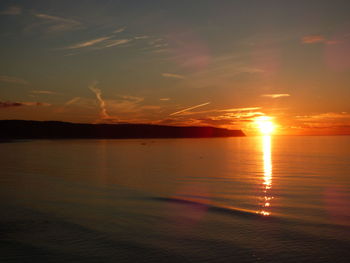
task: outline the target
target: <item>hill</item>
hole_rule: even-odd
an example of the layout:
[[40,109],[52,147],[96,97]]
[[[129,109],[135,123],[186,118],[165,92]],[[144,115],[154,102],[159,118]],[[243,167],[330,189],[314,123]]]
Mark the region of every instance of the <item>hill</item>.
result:
[[90,124],[74,123],[54,121],[35,121],[13,120],[0,120],[0,139],[74,139],[82,138],[101,139],[143,138],[197,138],[220,137],[227,137],[246,136],[241,130],[233,130],[211,127],[189,126],[182,127],[176,126],[167,126],[147,124]]

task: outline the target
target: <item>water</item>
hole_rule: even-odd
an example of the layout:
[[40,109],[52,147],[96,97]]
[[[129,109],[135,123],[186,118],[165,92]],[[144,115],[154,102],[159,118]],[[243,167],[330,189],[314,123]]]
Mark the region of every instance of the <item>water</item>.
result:
[[0,262],[347,262],[350,255],[350,137],[266,137],[199,139],[119,140],[50,140],[0,143],[0,208],[2,212],[0,219]]

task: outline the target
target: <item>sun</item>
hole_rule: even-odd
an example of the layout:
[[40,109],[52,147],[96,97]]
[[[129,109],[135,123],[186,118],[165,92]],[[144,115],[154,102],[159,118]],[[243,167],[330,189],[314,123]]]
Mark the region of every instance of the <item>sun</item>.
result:
[[273,122],[271,117],[265,116],[256,117],[254,121],[261,134],[266,135],[270,135],[274,132],[275,128],[275,124]]

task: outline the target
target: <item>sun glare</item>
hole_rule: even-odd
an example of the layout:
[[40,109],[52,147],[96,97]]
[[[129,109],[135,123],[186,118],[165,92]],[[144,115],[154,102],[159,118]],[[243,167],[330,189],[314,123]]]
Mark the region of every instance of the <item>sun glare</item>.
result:
[[255,119],[255,123],[261,134],[266,135],[270,135],[274,132],[275,128],[275,126],[273,122],[271,117],[265,116],[260,116]]

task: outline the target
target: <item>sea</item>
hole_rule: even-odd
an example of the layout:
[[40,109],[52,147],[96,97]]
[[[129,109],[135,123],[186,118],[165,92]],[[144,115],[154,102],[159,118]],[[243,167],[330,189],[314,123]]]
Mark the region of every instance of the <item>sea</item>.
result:
[[350,262],[350,136],[246,136],[248,137],[190,139],[67,140],[32,140],[0,142],[0,262],[192,262]]

